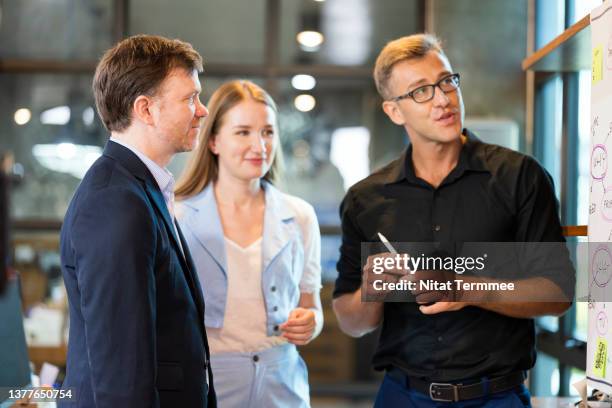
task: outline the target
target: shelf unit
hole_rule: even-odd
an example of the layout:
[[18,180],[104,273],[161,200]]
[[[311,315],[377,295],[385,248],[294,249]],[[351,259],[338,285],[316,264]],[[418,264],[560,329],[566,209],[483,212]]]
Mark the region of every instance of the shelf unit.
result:
[[546,45],[523,60],[522,67],[524,71],[529,70],[539,72],[573,72],[581,70],[590,69],[591,42],[590,15],[587,15],[566,30]]

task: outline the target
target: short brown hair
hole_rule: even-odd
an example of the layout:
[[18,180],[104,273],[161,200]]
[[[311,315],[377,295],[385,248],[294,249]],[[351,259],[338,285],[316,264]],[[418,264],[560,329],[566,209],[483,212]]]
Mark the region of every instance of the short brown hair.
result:
[[160,36],[148,35],[136,35],[123,40],[105,53],[97,66],[92,86],[98,113],[108,131],[122,131],[130,126],[132,105],[139,95],[154,95],[163,81],[171,70],[178,67],[191,71],[196,70],[202,73],[202,59],[200,55],[189,43],[176,39],[171,40]]
[[377,89],[379,93],[385,100],[391,97],[388,87],[388,82],[391,76],[394,65],[401,61],[420,58],[424,57],[429,51],[434,51],[444,55],[440,42],[437,37],[431,34],[421,33],[403,37],[389,42],[384,47],[377,58],[374,70],[374,78]]
[[[217,181],[218,173],[218,158],[210,149],[210,142],[219,131],[225,114],[236,105],[245,100],[252,100],[269,106],[278,114],[277,106],[270,95],[263,89],[251,81],[243,80],[234,80],[223,84],[212,94],[207,107],[210,113],[205,120],[199,144],[192,154],[184,171],[178,181],[174,193],[179,200],[188,198],[199,193],[211,182]],[[275,183],[279,180],[283,162],[282,149],[279,143],[269,171],[263,176],[264,180]]]

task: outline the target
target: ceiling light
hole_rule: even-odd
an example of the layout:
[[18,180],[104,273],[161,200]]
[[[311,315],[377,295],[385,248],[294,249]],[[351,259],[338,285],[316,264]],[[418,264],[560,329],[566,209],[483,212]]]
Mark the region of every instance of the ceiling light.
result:
[[24,125],[30,121],[31,117],[31,113],[29,109],[25,108],[21,108],[14,112],[14,121],[19,125]]
[[318,50],[319,46],[323,43],[324,39],[323,35],[317,31],[303,31],[298,33],[296,38],[298,42],[302,47],[303,50],[308,51],[314,51]]
[[302,94],[300,95],[299,95],[295,98],[294,103],[295,107],[300,111],[304,112],[308,112],[312,110],[315,106],[316,102],[315,98],[311,95],[307,94]]
[[297,74],[291,80],[292,87],[298,90],[310,90],[314,88],[316,84],[316,80],[313,76],[304,74]]

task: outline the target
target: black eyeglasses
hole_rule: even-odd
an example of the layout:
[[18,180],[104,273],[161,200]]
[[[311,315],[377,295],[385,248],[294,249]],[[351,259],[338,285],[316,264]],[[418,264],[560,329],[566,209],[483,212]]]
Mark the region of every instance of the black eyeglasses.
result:
[[460,80],[460,76],[457,72],[446,76],[442,78],[434,84],[421,86],[409,92],[390,99],[392,101],[396,102],[409,97],[418,103],[423,103],[433,99],[435,92],[435,88],[438,87],[445,93],[449,93],[454,91],[459,88]]

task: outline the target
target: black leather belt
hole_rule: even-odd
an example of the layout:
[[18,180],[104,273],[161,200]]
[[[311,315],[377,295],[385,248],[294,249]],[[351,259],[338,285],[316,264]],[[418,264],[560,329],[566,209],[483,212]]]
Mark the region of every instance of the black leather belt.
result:
[[392,368],[386,372],[392,378],[407,387],[428,395],[433,401],[448,402],[455,402],[483,397],[492,394],[510,390],[521,385],[525,379],[525,372],[515,372],[502,376],[469,383],[450,383],[428,382],[405,374],[400,370],[396,368]]

